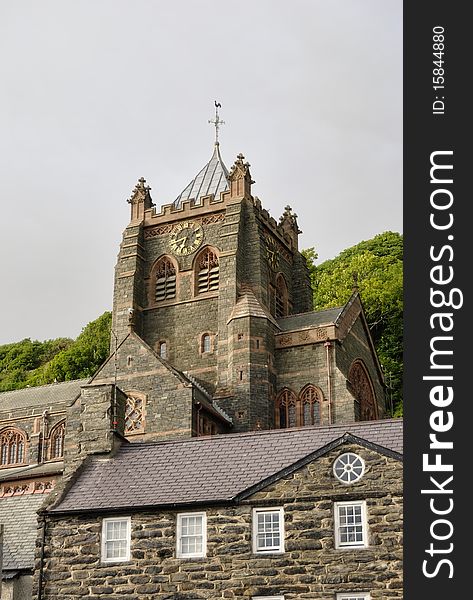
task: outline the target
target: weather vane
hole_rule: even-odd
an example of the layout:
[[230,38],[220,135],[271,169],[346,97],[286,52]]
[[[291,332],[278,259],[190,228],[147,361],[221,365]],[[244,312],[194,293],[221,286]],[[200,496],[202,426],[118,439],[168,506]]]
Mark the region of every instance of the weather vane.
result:
[[215,143],[218,144],[218,136],[220,124],[221,125],[226,123],[222,120],[221,120],[219,116],[218,109],[221,108],[221,104],[216,101],[214,101],[215,107],[215,119],[207,121],[210,123],[214,124],[215,128]]

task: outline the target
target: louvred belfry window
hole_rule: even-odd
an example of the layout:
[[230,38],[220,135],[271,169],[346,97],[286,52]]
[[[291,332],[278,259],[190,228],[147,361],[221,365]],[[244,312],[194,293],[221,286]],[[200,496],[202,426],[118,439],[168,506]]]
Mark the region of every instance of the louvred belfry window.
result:
[[65,424],[63,421],[56,426],[52,429],[50,437],[50,458],[54,459],[63,457],[64,453],[65,426]]
[[1,466],[22,464],[26,463],[25,462],[26,436],[21,432],[13,428],[9,428],[1,432],[0,437],[0,456]]
[[156,283],[155,292],[155,301],[160,302],[166,300],[174,299],[176,296],[176,270],[174,265],[170,259],[164,256],[157,264],[155,272]]
[[197,262],[197,294],[201,294],[207,292],[218,291],[219,285],[219,261],[216,252],[207,248],[199,255]]

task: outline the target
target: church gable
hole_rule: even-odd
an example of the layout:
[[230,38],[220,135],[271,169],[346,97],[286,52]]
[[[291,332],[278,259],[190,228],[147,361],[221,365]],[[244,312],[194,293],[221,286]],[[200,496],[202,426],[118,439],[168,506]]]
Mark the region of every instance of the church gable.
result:
[[96,384],[116,382],[117,386],[128,396],[127,411],[125,416],[126,434],[133,434],[131,441],[154,439],[171,435],[192,435],[193,417],[192,385],[184,376],[158,356],[137,334],[131,332],[117,348],[116,357],[114,351],[94,376],[90,383]]

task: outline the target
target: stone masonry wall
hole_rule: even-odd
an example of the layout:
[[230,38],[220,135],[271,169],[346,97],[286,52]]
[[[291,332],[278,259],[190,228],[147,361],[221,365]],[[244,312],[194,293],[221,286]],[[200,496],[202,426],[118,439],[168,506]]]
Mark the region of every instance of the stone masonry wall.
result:
[[[220,507],[215,506],[186,508],[183,512],[207,510],[207,558],[176,559],[176,510],[162,510],[122,513],[132,518],[131,560],[126,563],[101,564],[100,559],[101,516],[93,515],[48,517],[44,562],[44,579],[43,600],[76,600],[85,596],[88,600],[215,600],[219,599],[246,600],[258,595],[284,595],[285,600],[334,600],[335,594],[342,592],[370,592],[372,600],[402,599],[402,466],[399,461],[357,445],[344,444],[257,493],[239,505]],[[366,499],[369,543],[367,548],[336,549],[334,541],[334,501]],[[264,507],[283,507],[285,516],[285,553],[270,555],[252,554],[251,525],[252,507]],[[366,471],[360,482],[347,486],[337,481],[332,474],[333,461],[340,453],[353,450],[365,459]]]
[[[275,360],[277,376],[277,394],[285,387],[290,388],[297,396],[306,384],[312,384],[320,388],[323,394],[324,402],[321,408],[321,424],[328,424],[328,410],[327,406],[328,390],[326,351],[322,342],[317,344],[290,347],[277,350]],[[338,396],[336,401],[339,401]]]
[[[117,384],[125,393],[132,390],[143,394],[145,398],[145,426],[143,435],[130,436],[130,441],[154,440],[169,437],[190,436],[192,432],[192,387],[183,381],[157,358],[150,349],[145,346],[137,336],[131,334],[120,347],[117,354],[116,375]],[[99,371],[94,377],[93,383],[113,383],[115,379],[115,362],[113,356]]]

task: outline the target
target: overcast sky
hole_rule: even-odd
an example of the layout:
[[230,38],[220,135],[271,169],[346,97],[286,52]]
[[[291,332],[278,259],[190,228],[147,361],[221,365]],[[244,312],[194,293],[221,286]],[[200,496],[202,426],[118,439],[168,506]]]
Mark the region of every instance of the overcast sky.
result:
[[0,283],[0,344],[30,338],[76,337],[86,324],[111,308],[114,267],[123,230],[129,219],[128,198],[139,177],[146,177],[155,204],[171,203],[212,155],[214,131],[208,120],[214,116],[213,100],[222,103],[221,154],[228,168],[240,151],[251,164],[253,192],[277,220],[288,203],[298,214],[302,248],[315,246],[320,262],[335,256],[343,249],[387,230],[402,231],[402,0],[244,0],[234,1],[86,0],[25,0],[0,4]]

